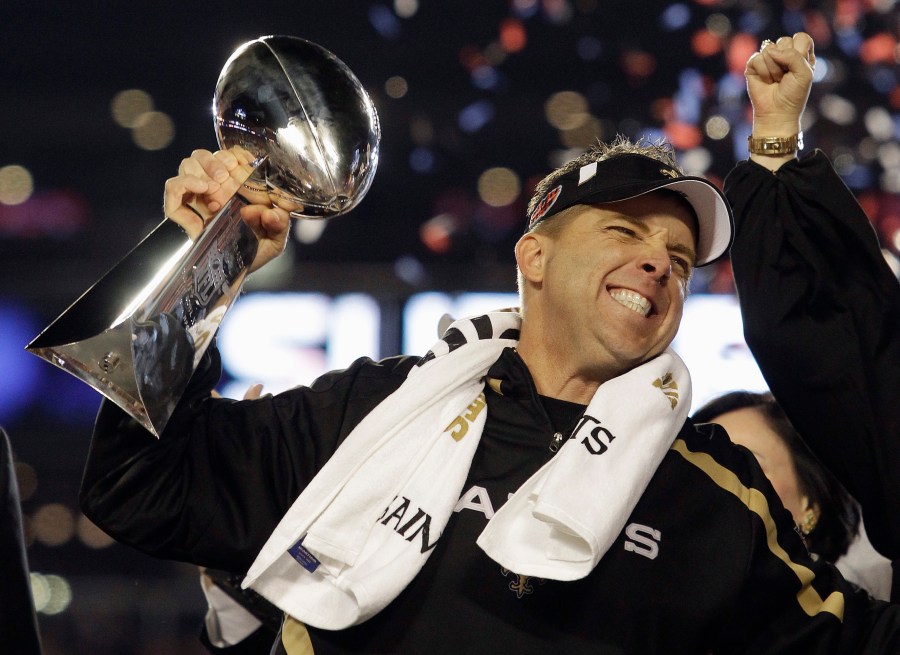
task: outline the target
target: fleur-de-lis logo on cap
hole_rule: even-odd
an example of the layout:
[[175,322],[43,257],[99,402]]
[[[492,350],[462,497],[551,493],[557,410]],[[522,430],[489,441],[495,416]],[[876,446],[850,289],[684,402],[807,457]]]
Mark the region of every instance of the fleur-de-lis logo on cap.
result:
[[652,384],[656,387],[660,389],[670,402],[673,411],[677,405],[679,397],[678,390],[678,386],[671,372],[667,372],[661,377],[656,379]]
[[671,178],[678,178],[679,174],[673,169],[665,168],[660,169],[660,173]]

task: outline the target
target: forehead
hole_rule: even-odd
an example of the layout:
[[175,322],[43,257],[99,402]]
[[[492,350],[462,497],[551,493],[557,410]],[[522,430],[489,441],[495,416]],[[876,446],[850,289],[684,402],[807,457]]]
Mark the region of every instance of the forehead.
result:
[[760,410],[753,407],[746,407],[729,411],[711,419],[711,422],[720,424],[725,428],[732,440],[743,445],[753,444],[758,447],[769,447],[781,450],[787,450],[787,447],[780,435],[774,430]]

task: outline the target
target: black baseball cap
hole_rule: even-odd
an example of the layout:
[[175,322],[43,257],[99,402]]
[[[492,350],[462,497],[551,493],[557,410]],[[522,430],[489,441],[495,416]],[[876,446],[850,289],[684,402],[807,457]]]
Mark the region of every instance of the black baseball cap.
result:
[[728,250],[733,236],[733,220],[731,210],[722,192],[706,178],[682,175],[675,169],[656,159],[643,155],[630,153],[612,156],[599,162],[592,162],[575,169],[560,177],[555,184],[540,200],[529,215],[526,233],[537,225],[572,205],[604,203],[626,200],[660,189],[668,189],[682,195],[695,211],[698,227],[698,242],[696,248],[696,267],[714,262]]

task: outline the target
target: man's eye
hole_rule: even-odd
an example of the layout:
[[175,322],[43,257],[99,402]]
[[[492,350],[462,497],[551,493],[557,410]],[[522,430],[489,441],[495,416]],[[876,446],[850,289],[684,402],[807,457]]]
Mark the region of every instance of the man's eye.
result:
[[612,225],[609,229],[620,233],[629,236],[633,237],[637,236],[635,231],[629,228],[622,226],[618,226]]
[[681,271],[685,273],[689,273],[691,269],[691,265],[688,261],[681,257],[673,254],[670,258],[674,266],[678,267]]

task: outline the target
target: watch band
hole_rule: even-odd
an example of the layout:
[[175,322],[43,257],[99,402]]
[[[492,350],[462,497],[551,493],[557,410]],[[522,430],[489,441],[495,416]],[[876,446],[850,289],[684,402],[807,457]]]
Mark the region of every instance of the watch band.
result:
[[801,132],[790,137],[753,137],[752,135],[748,137],[748,150],[751,154],[755,154],[767,156],[779,156],[792,154],[803,148],[803,133]]

